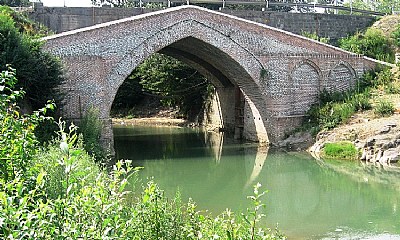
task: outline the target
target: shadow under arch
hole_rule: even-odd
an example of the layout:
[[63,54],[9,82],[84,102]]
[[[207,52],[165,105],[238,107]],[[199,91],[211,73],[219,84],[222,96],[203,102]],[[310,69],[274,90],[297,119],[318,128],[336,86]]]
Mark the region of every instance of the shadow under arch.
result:
[[[236,121],[231,117],[232,109],[232,87],[236,86],[241,89],[250,108],[252,113],[254,121],[252,124],[247,124],[248,131],[256,133],[252,139],[247,139],[264,142],[269,142],[267,131],[269,121],[268,117],[265,97],[260,86],[260,73],[263,68],[262,64],[256,57],[243,47],[238,44],[228,36],[212,28],[194,20],[187,20],[172,25],[152,35],[139,44],[134,44],[128,54],[125,54],[116,64],[106,78],[109,85],[109,99],[114,99],[119,87],[136,67],[151,55],[156,52],[165,53],[182,59],[190,65],[198,65],[194,67],[209,76],[212,76],[211,80],[213,84],[221,89],[230,89],[224,99],[224,105],[230,108],[226,111],[231,113],[224,119],[230,119],[230,123]],[[107,103],[107,109],[106,113],[110,113],[112,101]],[[102,116],[106,118],[109,116]]]

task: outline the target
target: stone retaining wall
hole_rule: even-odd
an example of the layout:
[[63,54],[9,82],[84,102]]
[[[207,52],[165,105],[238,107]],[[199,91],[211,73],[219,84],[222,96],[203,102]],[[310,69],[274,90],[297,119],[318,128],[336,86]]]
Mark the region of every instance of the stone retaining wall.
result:
[[[349,15],[320,14],[318,13],[306,13],[275,12],[265,11],[237,10],[222,9],[221,12],[249,20],[265,24],[280,29],[299,34],[303,32],[316,33],[320,36],[324,37],[328,37],[334,41],[338,39],[362,30],[371,25],[377,19],[371,16]],[[39,7],[35,7],[35,11],[29,14],[30,18],[43,24],[55,32],[58,33],[90,26],[110,21],[116,20],[154,11],[154,9],[135,8],[85,7],[81,8],[75,7]]]

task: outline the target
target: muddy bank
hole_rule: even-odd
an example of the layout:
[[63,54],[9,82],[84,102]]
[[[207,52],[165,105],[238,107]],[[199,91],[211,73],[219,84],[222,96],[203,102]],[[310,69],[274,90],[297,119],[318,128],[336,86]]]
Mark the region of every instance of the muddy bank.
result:
[[184,127],[194,125],[188,121],[184,119],[180,119],[164,117],[150,117],[148,118],[133,118],[129,119],[123,118],[113,118],[112,120],[112,124],[115,125],[123,125],[130,126],[134,125],[147,126],[173,126]]

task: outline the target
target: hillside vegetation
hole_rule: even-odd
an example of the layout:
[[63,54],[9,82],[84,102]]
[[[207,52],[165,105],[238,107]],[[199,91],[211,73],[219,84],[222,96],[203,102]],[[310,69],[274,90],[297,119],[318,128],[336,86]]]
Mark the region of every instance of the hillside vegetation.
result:
[[[347,141],[352,143],[358,154],[355,158],[361,159],[370,162],[379,162],[385,164],[399,161],[400,143],[400,114],[400,82],[399,65],[392,67],[382,67],[367,73],[359,79],[358,88],[346,93],[323,93],[319,105],[314,107],[309,111],[311,127],[317,135],[316,144],[309,150],[325,157],[340,158],[346,158],[341,155],[340,147]],[[345,49],[384,61],[395,63],[395,53],[400,49],[400,16],[385,16],[364,32],[356,34],[340,41],[340,46]],[[336,154],[332,154],[332,151],[327,151],[327,147],[337,149]],[[332,142],[338,145],[332,147],[330,143]]]

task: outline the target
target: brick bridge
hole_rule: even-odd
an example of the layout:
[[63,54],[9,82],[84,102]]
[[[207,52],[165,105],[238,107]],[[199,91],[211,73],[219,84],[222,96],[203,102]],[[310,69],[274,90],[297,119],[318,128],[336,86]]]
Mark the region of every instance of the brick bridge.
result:
[[217,126],[249,140],[274,143],[280,140],[286,132],[301,124],[304,115],[311,105],[317,101],[318,95],[322,89],[333,90],[345,90],[355,86],[357,78],[367,69],[374,68],[376,61],[272,27],[194,6],[182,6],[84,28],[47,37],[45,47],[47,51],[59,57],[64,64],[67,81],[63,86],[66,97],[62,111],[65,119],[80,120],[90,106],[100,109],[100,117],[104,122],[103,139],[112,149],[113,137],[110,116],[111,105],[120,86],[131,72],[144,60],[154,53],[158,52],[172,56],[191,65],[209,79],[217,90],[206,118],[206,124]]

